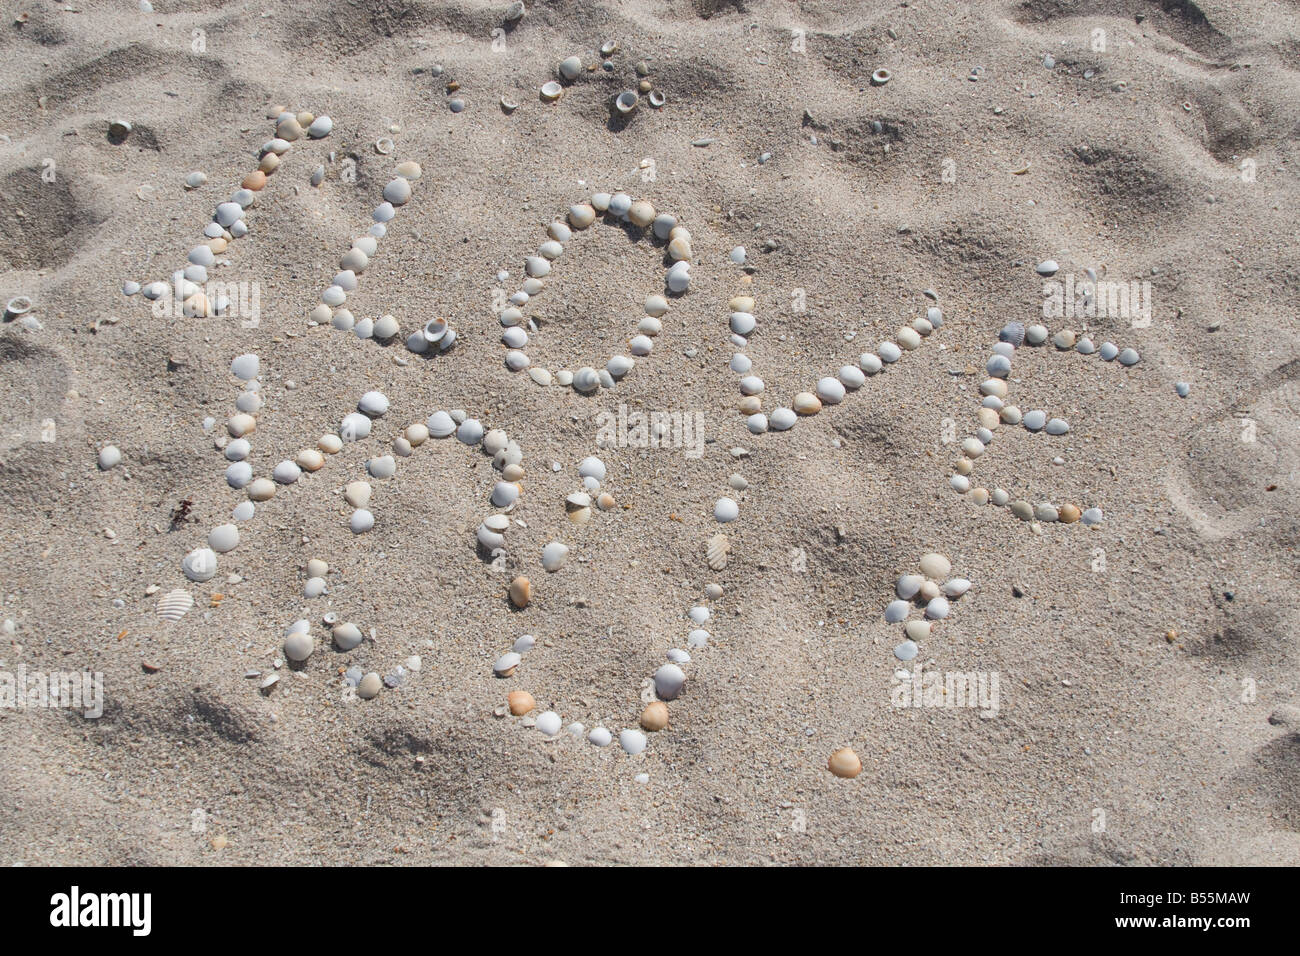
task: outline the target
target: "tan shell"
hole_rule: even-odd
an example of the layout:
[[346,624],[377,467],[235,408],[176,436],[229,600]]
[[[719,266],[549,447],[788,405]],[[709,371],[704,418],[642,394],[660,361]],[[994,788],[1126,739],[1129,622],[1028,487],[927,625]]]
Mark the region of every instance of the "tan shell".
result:
[[669,716],[667,705],[661,701],[654,701],[646,706],[640,718],[641,725],[645,730],[653,732],[663,730],[668,726]]
[[725,534],[719,533],[709,539],[706,546],[706,556],[709,567],[716,572],[726,568],[730,547],[729,542]]
[[527,606],[531,599],[532,594],[530,581],[527,577],[522,575],[515,578],[509,586],[509,599],[514,606],[521,609]]
[[843,778],[854,778],[862,771],[861,761],[851,748],[842,748],[831,755],[828,762],[828,768],[835,776]]
[[523,716],[536,708],[536,702],[532,695],[526,691],[520,690],[515,690],[506,695],[510,713],[515,716]]
[[168,621],[173,622],[177,621],[187,613],[194,605],[194,599],[187,590],[177,589],[169,592],[162,597],[157,604],[157,612],[159,616]]

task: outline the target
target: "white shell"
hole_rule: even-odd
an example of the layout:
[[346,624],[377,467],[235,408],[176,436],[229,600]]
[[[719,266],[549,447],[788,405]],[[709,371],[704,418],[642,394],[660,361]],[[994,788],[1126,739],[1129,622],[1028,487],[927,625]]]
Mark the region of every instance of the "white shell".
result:
[[221,553],[232,551],[239,544],[239,533],[237,527],[233,524],[224,524],[216,527],[208,534],[208,545],[214,552]]
[[739,516],[739,504],[729,497],[724,497],[717,500],[715,505],[714,514],[716,520],[721,523],[725,523],[733,521]]
[[669,663],[661,666],[654,674],[654,680],[656,692],[661,699],[668,700],[675,699],[680,693],[686,680],[686,674],[675,664]]
[[169,592],[159,599],[157,606],[157,614],[166,621],[174,622],[183,617],[194,604],[194,600],[190,593],[183,589],[176,589]]
[[216,575],[217,567],[217,555],[212,549],[204,547],[196,549],[188,553],[182,561],[182,571],[189,580],[201,583],[209,580]]
[[379,391],[367,391],[358,402],[358,410],[372,417],[378,417],[383,415],[389,410],[389,399]]
[[562,721],[559,715],[553,711],[545,711],[536,718],[535,727],[547,736],[553,736],[559,733],[562,727]]
[[723,570],[727,565],[727,559],[730,548],[729,541],[726,535],[719,533],[710,538],[706,546],[706,560],[711,569],[717,571]]
[[569,551],[567,545],[557,541],[552,541],[545,545],[542,551],[542,564],[544,569],[549,572],[557,571],[564,563]]
[[512,651],[505,654],[498,658],[493,667],[493,672],[499,676],[508,676],[508,673],[518,666],[522,659],[520,654]]
[[945,595],[950,598],[956,598],[961,596],[967,592],[972,585],[969,580],[962,578],[952,578],[942,585],[942,590]]
[[620,744],[624,751],[630,755],[635,755],[644,751],[647,745],[647,739],[644,733],[634,729],[628,729],[620,732],[619,739]]

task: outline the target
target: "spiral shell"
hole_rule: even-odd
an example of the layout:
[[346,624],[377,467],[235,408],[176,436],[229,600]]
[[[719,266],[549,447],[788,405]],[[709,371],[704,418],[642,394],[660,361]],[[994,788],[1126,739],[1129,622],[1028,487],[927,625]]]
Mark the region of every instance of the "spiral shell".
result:
[[175,622],[185,615],[194,605],[194,599],[187,590],[177,589],[169,592],[160,599],[157,606],[157,614],[166,621]]

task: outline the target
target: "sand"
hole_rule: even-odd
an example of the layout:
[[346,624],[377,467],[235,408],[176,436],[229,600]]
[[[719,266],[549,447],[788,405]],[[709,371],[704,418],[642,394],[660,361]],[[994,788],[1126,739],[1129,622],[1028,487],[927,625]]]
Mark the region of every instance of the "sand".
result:
[[[4,296],[29,295],[41,328],[0,327],[0,593],[14,633],[0,635],[0,670],[102,672],[104,714],[0,707],[0,862],[32,864],[926,864],[1294,864],[1300,855],[1297,726],[1267,718],[1297,703],[1296,582],[1300,336],[1297,331],[1295,9],[1263,2],[895,4],[540,2],[493,43],[505,2],[170,3],[25,4],[1,29],[0,272]],[[585,398],[505,369],[492,297],[517,283],[548,222],[598,188],[642,195],[689,226],[695,253],[690,294],[674,300],[654,349],[616,390]],[[1005,321],[1041,317],[1044,259],[1152,285],[1150,323],[1114,316],[1046,322],[1141,351],[1135,369],[1049,348],[1016,354],[1016,403],[1067,417],[1073,432],[1057,440],[1004,428],[976,468],[977,484],[1104,508],[1104,524],[1030,527],[947,488],[958,440],[973,430],[980,368]],[[528,353],[548,369],[604,364],[663,285],[661,251],[603,223],[571,241],[536,312],[545,320]],[[369,388],[393,402],[373,434],[262,507],[210,583],[185,582],[179,562],[239,501],[203,420],[233,411],[232,357],[259,354],[264,394],[251,460],[261,474],[334,428]],[[329,139],[295,144],[249,214],[250,235],[225,252],[221,279],[258,284],[261,319],[158,317],[120,283],[167,278],[256,159],[277,103],[334,118]],[[528,476],[504,571],[470,549],[494,477],[486,457],[448,444],[422,449],[375,489],[375,530],[352,536],[339,489],[402,428],[439,408],[462,408],[521,443]],[[758,301],[751,354],[770,411],[923,313],[933,288],[947,322],[914,353],[790,434],[748,435],[727,361],[726,299],[748,288]],[[999,711],[892,705],[900,627],[882,620],[895,578],[938,550],[974,585],[921,648],[929,668],[1000,675]],[[358,317],[394,314],[406,332],[446,315],[461,336],[451,353],[425,359],[305,320],[400,159],[425,170],[349,303]],[[643,684],[691,627],[684,614],[713,580],[726,588],[667,728],[637,758],[493,715],[517,686],[566,719],[618,729],[636,724]],[[577,529],[562,514],[579,459],[596,451],[597,415],[619,407],[704,416],[703,455],[682,448],[601,450],[620,507]],[[333,607],[377,636],[346,656],[326,647],[264,695],[245,671],[271,672],[285,625]],[[730,567],[715,575],[703,564],[714,504],[733,470],[747,478]],[[614,71],[587,73],[552,107],[536,97],[562,57],[619,40]],[[353,663],[384,673],[414,653],[422,669],[372,701],[347,700],[338,670]],[[635,84],[640,59],[668,104],[611,122],[610,97]],[[514,679],[494,679],[491,663],[525,632],[539,640]],[[329,598],[302,599],[303,567],[314,556],[331,563]],[[186,587],[198,604],[175,625],[157,618],[158,596]],[[523,570],[537,591],[526,612],[510,611],[504,586]],[[830,775],[827,757],[847,745],[865,767],[852,781]],[[559,536],[572,552],[556,575],[539,569],[541,545]],[[106,443],[122,448],[123,464],[101,473],[95,456]],[[468,108],[453,116],[443,86],[454,78]],[[108,142],[109,121],[134,124],[125,143]],[[727,255],[746,246],[753,285]]]

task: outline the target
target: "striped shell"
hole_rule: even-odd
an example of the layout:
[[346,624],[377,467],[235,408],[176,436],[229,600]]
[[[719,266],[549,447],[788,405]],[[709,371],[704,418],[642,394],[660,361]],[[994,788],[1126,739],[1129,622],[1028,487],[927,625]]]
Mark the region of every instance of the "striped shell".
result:
[[1026,327],[1023,323],[1014,321],[1006,324],[1000,332],[999,337],[1000,341],[1009,343],[1018,348],[1024,343],[1026,331]]
[[730,549],[729,542],[725,534],[719,533],[710,538],[706,547],[706,556],[709,567],[713,570],[720,571],[726,567],[728,555]]
[[194,605],[194,599],[187,590],[177,589],[166,593],[158,602],[157,609],[159,616],[168,621],[175,622],[185,615]]

